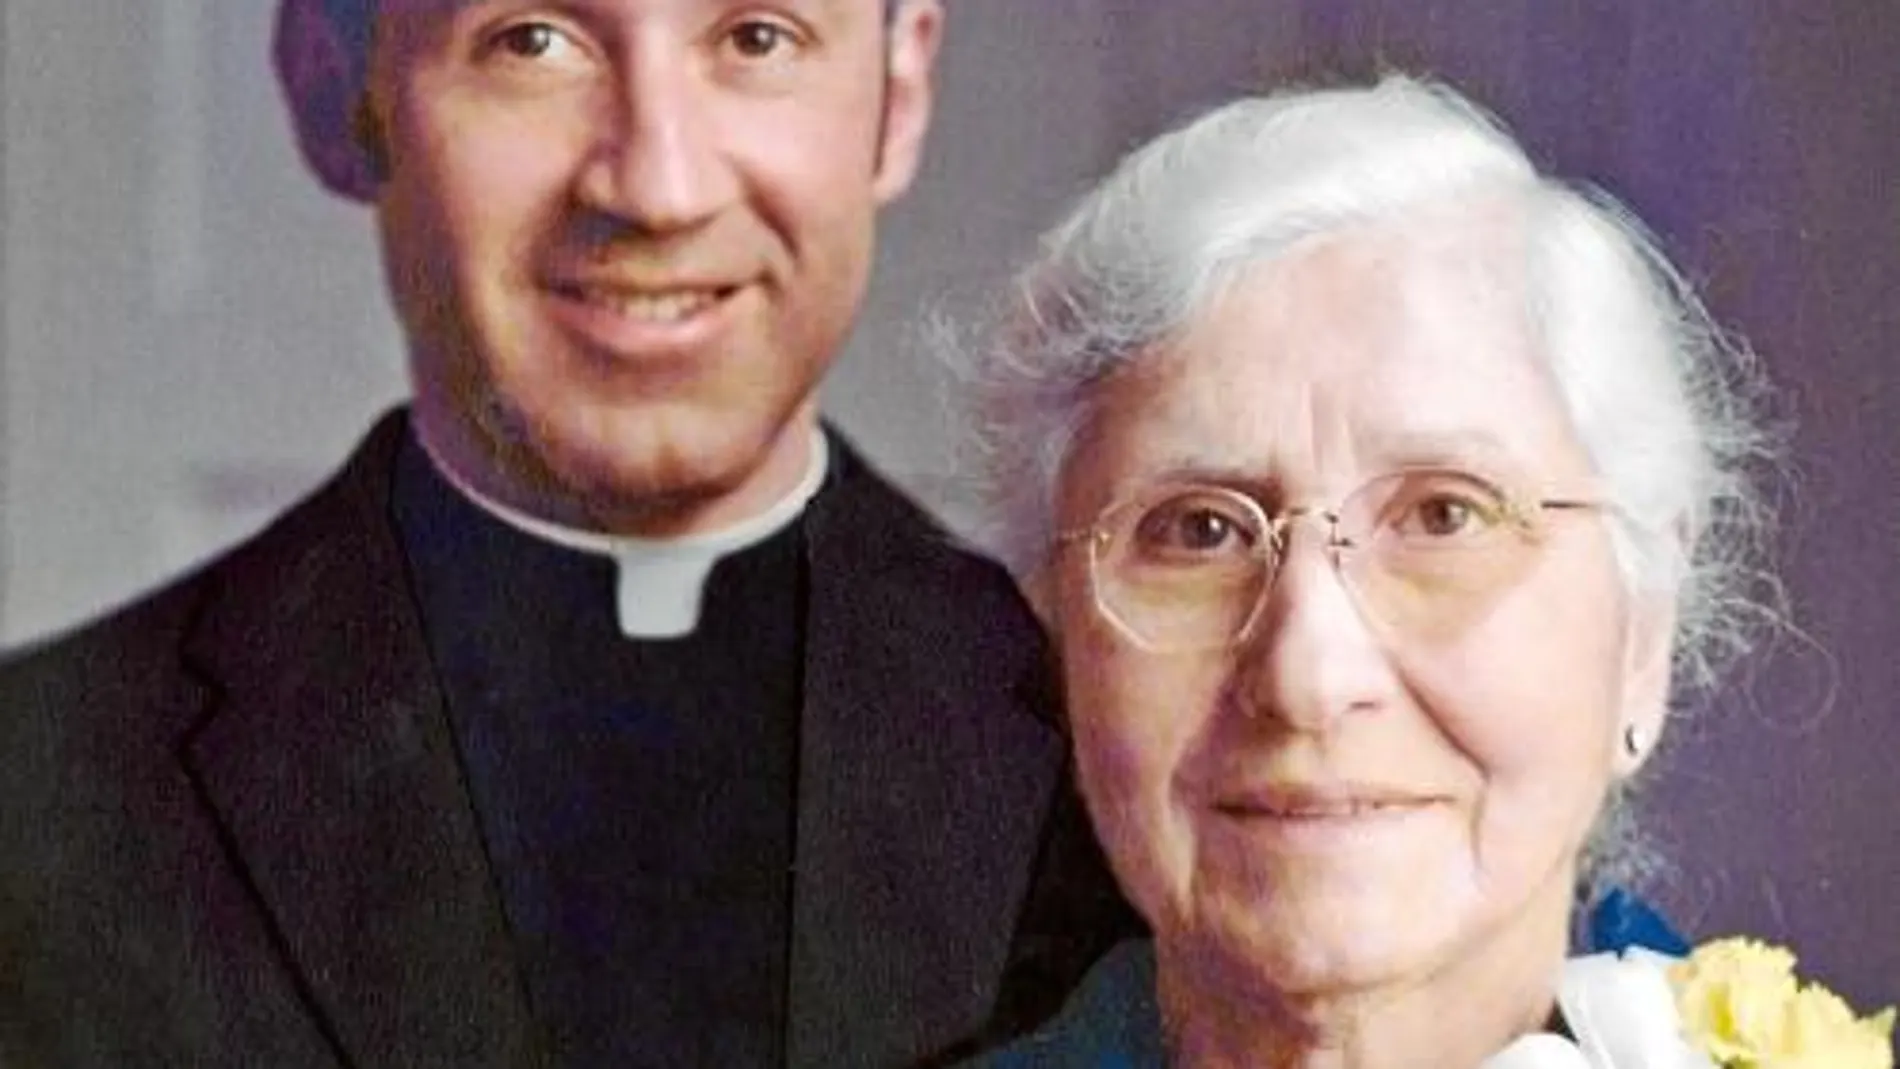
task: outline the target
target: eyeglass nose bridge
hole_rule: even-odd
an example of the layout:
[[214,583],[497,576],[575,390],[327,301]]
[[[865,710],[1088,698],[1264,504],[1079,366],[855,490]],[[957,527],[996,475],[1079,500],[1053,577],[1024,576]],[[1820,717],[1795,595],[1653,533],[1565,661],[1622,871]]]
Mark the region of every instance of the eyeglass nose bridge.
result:
[[1326,539],[1322,546],[1337,566],[1341,552],[1355,547],[1354,540],[1343,535],[1341,530],[1342,514],[1338,509],[1319,505],[1287,507],[1269,521],[1276,567],[1287,554],[1291,529],[1297,520],[1311,519],[1325,524]]
[[1342,515],[1340,509],[1319,505],[1303,505],[1285,508],[1267,520],[1270,553],[1266,560],[1266,573],[1251,610],[1231,641],[1235,646],[1250,641],[1274,589],[1278,586],[1281,573],[1290,549],[1289,540],[1292,528],[1298,521],[1310,519],[1324,524],[1325,540],[1320,546],[1339,581],[1346,585],[1350,597],[1351,585],[1345,574],[1343,555],[1357,544],[1341,533]]

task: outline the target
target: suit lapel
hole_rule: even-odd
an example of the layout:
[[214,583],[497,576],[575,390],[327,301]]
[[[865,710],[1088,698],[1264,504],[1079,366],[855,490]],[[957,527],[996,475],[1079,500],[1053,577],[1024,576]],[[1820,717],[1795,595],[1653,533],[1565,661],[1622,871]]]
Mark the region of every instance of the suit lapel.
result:
[[262,902],[315,1010],[352,1064],[490,1066],[532,1064],[530,1024],[512,953],[387,508],[390,468],[403,428],[393,419],[381,426],[339,479],[227,564],[187,652],[224,697],[188,743],[185,757],[207,803],[224,826],[228,848]]
[[791,1065],[894,1064],[915,1059],[976,1029],[991,1006],[1062,764],[1064,747],[1054,729],[1034,717],[1022,691],[1041,652],[1039,637],[1008,580],[994,567],[953,551],[942,534],[834,440],[835,482],[815,503],[807,526],[810,576],[800,771],[788,1051]]

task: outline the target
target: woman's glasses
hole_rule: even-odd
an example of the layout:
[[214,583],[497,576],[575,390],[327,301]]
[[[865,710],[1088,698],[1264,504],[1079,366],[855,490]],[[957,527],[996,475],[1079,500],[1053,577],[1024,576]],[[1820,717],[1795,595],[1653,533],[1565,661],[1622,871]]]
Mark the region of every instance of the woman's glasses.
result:
[[1090,527],[1057,534],[1058,545],[1086,544],[1093,596],[1103,616],[1143,649],[1168,652],[1222,648],[1244,641],[1259,617],[1299,519],[1316,520],[1326,532],[1325,550],[1364,614],[1405,636],[1426,639],[1449,637],[1470,624],[1535,565],[1552,514],[1606,507],[1597,501],[1517,497],[1481,476],[1450,469],[1407,469],[1376,476],[1348,495],[1336,508],[1294,507],[1270,515],[1256,499],[1229,487],[1188,483],[1159,484],[1107,507]]

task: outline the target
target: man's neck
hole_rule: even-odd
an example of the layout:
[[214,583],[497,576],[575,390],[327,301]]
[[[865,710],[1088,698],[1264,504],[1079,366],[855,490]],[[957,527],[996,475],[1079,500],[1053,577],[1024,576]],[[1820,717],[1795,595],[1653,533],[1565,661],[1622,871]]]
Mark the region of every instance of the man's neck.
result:
[[821,430],[809,430],[809,445],[803,452],[804,467],[790,487],[764,507],[716,528],[666,537],[615,534],[555,521],[520,509],[489,495],[464,477],[431,446],[425,434],[418,433],[417,439],[433,468],[457,493],[494,517],[538,539],[577,550],[612,556],[642,549],[720,547],[727,552],[762,540],[786,525],[804,510],[821,486],[829,469],[829,448]]
[[549,521],[491,497],[459,476],[432,448],[418,427],[417,439],[431,467],[451,490],[491,517],[543,543],[612,560],[616,570],[615,605],[620,630],[631,639],[679,638],[698,627],[707,577],[721,560],[758,546],[795,523],[821,488],[828,470],[829,448],[822,431],[813,426],[805,432],[809,437],[805,467],[791,487],[762,510],[719,528],[666,538],[614,535]]
[[761,517],[781,512],[788,497],[810,498],[811,471],[824,469],[825,440],[814,402],[808,399],[761,449],[752,465],[732,485],[620,499],[603,492],[583,492],[564,485],[534,457],[531,447],[504,434],[492,441],[419,395],[412,403],[410,424],[414,435],[437,472],[462,495],[517,526],[656,543],[721,537],[725,531],[746,527]]

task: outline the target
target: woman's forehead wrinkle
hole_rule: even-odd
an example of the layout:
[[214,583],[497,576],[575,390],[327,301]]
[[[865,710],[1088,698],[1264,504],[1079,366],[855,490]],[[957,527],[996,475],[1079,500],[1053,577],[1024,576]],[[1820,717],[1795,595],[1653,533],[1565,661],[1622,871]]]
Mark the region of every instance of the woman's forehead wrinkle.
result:
[[1540,448],[1561,446],[1561,403],[1533,353],[1533,340],[1524,312],[1520,281],[1501,269],[1499,242],[1484,237],[1460,241],[1453,235],[1434,240],[1428,236],[1411,243],[1395,264],[1389,301],[1362,321],[1382,331],[1370,345],[1366,405],[1377,415],[1370,430],[1390,440],[1389,450],[1400,454],[1489,457],[1522,459],[1534,443]]
[[1501,304],[1471,290],[1466,281],[1431,277],[1416,272],[1388,316],[1373,312],[1359,323],[1368,329],[1355,347],[1319,356],[1330,372],[1316,401],[1314,416],[1323,432],[1328,426],[1339,433],[1325,442],[1341,451],[1324,462],[1366,476],[1394,468],[1428,466],[1471,467],[1500,473],[1536,466],[1544,453],[1564,446],[1558,401],[1528,355],[1523,332],[1503,314]]
[[1455,467],[1474,466],[1487,469],[1513,461],[1516,452],[1503,437],[1487,429],[1461,423],[1435,428],[1416,428],[1394,423],[1368,425],[1362,428],[1361,450],[1388,467]]
[[1528,465],[1547,437],[1544,414],[1554,402],[1528,356],[1529,334],[1509,287],[1498,288],[1498,241],[1464,239],[1428,226],[1371,230],[1336,236],[1243,272],[1178,338],[1176,346],[1123,393],[1124,412],[1142,426],[1138,480],[1167,471],[1225,469],[1305,495],[1333,492],[1389,467],[1438,465],[1514,470]]

